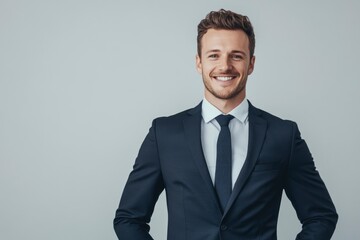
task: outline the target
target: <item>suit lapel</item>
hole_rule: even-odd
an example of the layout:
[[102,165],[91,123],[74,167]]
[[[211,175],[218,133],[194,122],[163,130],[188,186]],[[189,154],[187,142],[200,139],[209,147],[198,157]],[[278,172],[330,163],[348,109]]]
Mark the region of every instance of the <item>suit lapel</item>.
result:
[[261,114],[259,110],[252,106],[249,101],[249,134],[248,153],[246,159],[236,182],[223,216],[228,212],[247,180],[253,170],[257,160],[263,144],[265,138],[267,126],[267,121],[260,116]]
[[216,192],[213,186],[212,181],[208,169],[203,152],[202,148],[201,139],[201,122],[202,118],[201,111],[201,102],[198,106],[188,112],[189,116],[185,118],[183,122],[185,134],[188,144],[194,159],[196,165],[205,183],[205,187],[209,190],[210,195],[218,205],[219,211],[221,210],[217,197]]

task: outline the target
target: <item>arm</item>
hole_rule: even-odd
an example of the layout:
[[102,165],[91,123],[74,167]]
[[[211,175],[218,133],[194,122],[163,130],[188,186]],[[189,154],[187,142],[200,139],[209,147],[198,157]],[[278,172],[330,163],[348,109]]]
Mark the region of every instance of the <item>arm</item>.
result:
[[149,233],[150,228],[148,224],[149,223],[157,200],[164,187],[159,161],[155,130],[155,121],[154,121],[140,149],[132,171],[125,186],[119,206],[114,221],[114,229],[119,239],[124,240],[149,240],[153,239]]
[[302,231],[298,234],[296,239],[301,240],[329,240],[334,232],[338,217],[336,211],[329,194],[315,167],[311,154],[304,140],[301,138],[300,133],[295,123],[294,126],[293,135],[292,154],[289,164],[289,168],[285,190],[287,195],[295,209],[299,219],[302,224]]

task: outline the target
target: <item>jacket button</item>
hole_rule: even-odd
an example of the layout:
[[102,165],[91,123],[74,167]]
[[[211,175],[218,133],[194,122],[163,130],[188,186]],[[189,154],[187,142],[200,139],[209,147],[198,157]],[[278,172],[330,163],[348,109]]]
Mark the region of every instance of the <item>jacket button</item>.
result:
[[225,225],[221,225],[220,229],[223,231],[227,230],[229,228]]

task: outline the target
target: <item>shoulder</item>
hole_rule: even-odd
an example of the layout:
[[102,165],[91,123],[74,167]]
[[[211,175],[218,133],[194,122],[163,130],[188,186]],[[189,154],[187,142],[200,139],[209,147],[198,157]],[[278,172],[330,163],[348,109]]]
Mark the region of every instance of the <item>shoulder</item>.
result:
[[182,121],[186,118],[192,116],[201,116],[201,110],[202,102],[199,103],[199,104],[192,108],[187,109],[169,116],[157,117],[159,118],[154,119],[154,121],[168,123]]
[[252,118],[259,118],[266,121],[268,128],[271,128],[275,130],[284,130],[293,131],[297,129],[297,125],[295,121],[281,118],[282,117],[277,116],[266,111],[256,107],[249,103],[249,120],[251,123]]
[[188,118],[193,116],[201,118],[201,106],[202,102],[201,102],[196,106],[168,116],[163,116],[155,118],[152,125],[161,127],[168,126],[177,126],[181,125],[182,126],[183,121]]

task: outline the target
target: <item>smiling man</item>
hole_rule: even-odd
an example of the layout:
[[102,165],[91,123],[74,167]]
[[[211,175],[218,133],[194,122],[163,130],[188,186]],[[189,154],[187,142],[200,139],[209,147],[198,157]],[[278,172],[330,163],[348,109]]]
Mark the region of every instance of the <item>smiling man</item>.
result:
[[320,177],[306,143],[301,137],[296,124],[291,121],[283,120],[253,106],[246,98],[246,85],[248,76],[253,72],[255,61],[255,35],[248,17],[221,9],[223,10],[211,12],[198,24],[198,53],[196,57],[196,66],[203,79],[204,85],[204,99],[198,106],[174,115],[155,119],[141,147],[133,169],[128,178],[114,221],[114,227],[119,240],[147,240],[152,239],[149,233],[149,222],[159,195],[165,188],[168,208],[168,240],[233,240],[237,239],[256,240],[277,240],[276,229],[281,197],[284,190],[294,207],[303,227],[295,239],[327,240],[331,238],[337,222],[337,213],[326,188]]
[[205,88],[205,99],[208,101],[224,113],[228,113],[242,102],[245,98],[245,90],[248,75],[251,74],[254,68],[255,56],[250,52],[249,45],[250,40],[244,31],[238,30],[208,29],[206,33],[202,37],[199,44],[201,47],[197,56],[196,57],[197,69],[202,75]]

